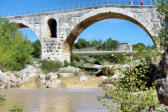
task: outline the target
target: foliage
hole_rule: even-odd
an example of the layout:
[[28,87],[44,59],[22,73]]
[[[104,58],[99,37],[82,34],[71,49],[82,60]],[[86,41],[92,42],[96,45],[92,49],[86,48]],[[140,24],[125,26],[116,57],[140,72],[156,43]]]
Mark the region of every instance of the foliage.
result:
[[157,58],[160,58],[161,56],[161,54],[158,49],[154,48],[150,48],[144,51],[135,51],[133,55],[133,60],[142,60],[146,62],[147,63],[152,63],[154,62],[152,61],[157,62]]
[[80,56],[76,55],[71,53],[71,62],[75,62],[75,61],[79,62],[80,60]]
[[59,70],[63,65],[60,61],[52,61],[46,60],[42,60],[41,63],[41,68],[44,73],[55,72]]
[[[146,87],[152,87],[154,79],[153,81],[153,79],[154,75],[153,75],[156,69],[157,69],[154,65],[150,64],[141,64],[137,66],[132,66],[127,68],[127,70],[124,74],[124,76],[121,81],[121,82],[123,85],[122,87],[128,90],[128,88],[129,90],[131,86],[132,88],[132,90],[136,91],[137,87],[138,88],[141,90],[145,88],[146,90]],[[130,82],[134,82],[135,83],[130,83]]]
[[108,67],[104,67],[103,69],[102,67],[102,72],[104,76],[113,76],[115,73],[115,69],[113,67],[109,68]]
[[147,50],[147,47],[142,43],[138,43],[134,45],[133,46],[133,50],[144,51],[142,50]]
[[[146,65],[141,65],[137,67],[133,66],[129,68],[128,69],[125,73],[126,76],[125,77],[121,79],[122,76],[119,76],[118,79],[113,79],[112,84],[113,84],[113,88],[109,89],[110,88],[104,88],[106,92],[106,97],[108,97],[108,99],[105,99],[99,98],[99,101],[103,103],[110,112],[139,112],[143,111],[156,112],[164,112],[164,110],[162,109],[160,109],[159,100],[158,102],[154,87],[146,88],[146,86],[149,80],[146,76],[149,69],[150,68]],[[114,103],[108,103],[110,97],[113,102]],[[129,74],[130,72],[130,76]],[[122,80],[122,84],[121,82]],[[144,69],[146,70],[143,70]]]
[[23,109],[18,105],[15,105],[11,106],[11,107],[9,111],[12,112],[23,112]]
[[77,43],[74,44],[75,48],[77,49],[88,48],[90,45],[90,43],[84,39],[78,39]]
[[69,65],[69,64],[66,59],[64,62],[64,67],[68,67]]
[[90,47],[92,47],[99,48],[97,47],[101,46],[102,42],[102,40],[97,41],[99,40],[92,40],[90,43]]
[[0,68],[4,70],[19,70],[23,68],[27,62],[28,64],[32,58],[31,53],[33,52],[33,48],[30,41],[28,41],[25,37],[24,39],[22,33],[18,31],[19,27],[18,28],[17,24],[11,23],[7,20],[1,20],[0,18],[0,55]]
[[102,65],[101,62],[102,61],[96,60],[92,63],[98,65]]
[[103,44],[100,48],[104,50],[116,50],[119,46],[119,42],[116,40],[112,40],[112,38],[108,38]]
[[41,56],[41,45],[39,40],[36,40],[36,41],[32,43],[32,45],[34,49],[34,51],[32,53],[33,57],[38,58],[42,57]]

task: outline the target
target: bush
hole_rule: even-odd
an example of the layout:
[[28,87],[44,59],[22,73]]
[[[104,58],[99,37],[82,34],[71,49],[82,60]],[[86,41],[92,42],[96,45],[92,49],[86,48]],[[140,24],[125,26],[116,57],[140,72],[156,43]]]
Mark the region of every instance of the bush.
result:
[[101,65],[101,62],[98,60],[96,60],[92,63],[94,64]]
[[44,73],[55,72],[59,70],[63,65],[60,61],[51,61],[47,60],[43,60],[41,61],[42,65],[41,63],[41,68]]
[[[146,65],[140,65],[138,66],[133,66],[129,68],[128,69],[125,74],[125,77],[121,79],[122,76],[119,76],[118,79],[112,80],[113,88],[104,88],[106,92],[106,96],[109,100],[111,97],[111,100],[115,103],[109,103],[107,99],[105,99],[99,98],[98,100],[103,103],[110,112],[143,112],[141,111],[148,112],[163,112],[165,111],[161,108],[160,107],[159,102],[157,98],[156,92],[153,86],[149,87],[151,88],[146,88],[148,81],[149,81],[153,82],[146,76],[151,70],[150,66]],[[122,84],[121,82],[122,79]]]
[[[121,83],[124,85],[122,86],[128,89],[130,88],[130,86],[136,87],[136,88],[138,87],[139,89],[143,89],[147,87],[149,88],[152,87],[154,81],[153,77],[155,76],[153,75],[156,69],[158,69],[153,65],[151,64],[147,65],[149,64],[144,65],[146,64],[139,64],[141,65],[129,67],[127,71],[124,74],[124,79],[123,77]],[[128,83],[130,82],[135,82],[133,83]],[[142,86],[143,84],[144,86],[144,87]]]
[[41,56],[41,45],[39,40],[36,40],[36,41],[32,43],[32,45],[34,49],[34,51],[32,53],[33,57],[38,58],[42,57]]
[[15,105],[11,106],[11,107],[9,111],[12,112],[23,112],[23,110],[20,106],[16,105]]
[[64,67],[68,67],[70,65],[65,59],[64,63]]
[[116,73],[115,72],[114,68],[110,68],[104,67],[106,68],[102,68],[102,71],[103,75],[108,76],[112,76]]
[[76,55],[75,55],[71,53],[71,62],[77,61],[78,63],[80,60],[80,56]]
[[19,27],[15,24],[13,23],[9,23],[9,21],[5,20],[2,22],[0,19],[0,69],[7,70],[18,70],[22,69],[25,65],[25,64],[29,63],[32,58],[31,54],[33,51],[32,43],[25,38],[24,39],[22,33],[18,31]]

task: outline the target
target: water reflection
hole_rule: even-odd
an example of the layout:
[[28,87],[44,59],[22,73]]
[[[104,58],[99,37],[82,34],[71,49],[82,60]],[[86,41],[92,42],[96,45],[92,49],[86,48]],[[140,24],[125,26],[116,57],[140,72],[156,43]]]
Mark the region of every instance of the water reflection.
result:
[[0,106],[0,112],[8,112],[8,110],[11,105],[18,104],[24,107],[24,112],[106,112],[100,102],[97,101],[97,97],[100,96],[104,96],[104,92],[102,89],[98,88],[84,88],[82,89],[9,89],[5,90],[6,97],[6,101],[3,106]]

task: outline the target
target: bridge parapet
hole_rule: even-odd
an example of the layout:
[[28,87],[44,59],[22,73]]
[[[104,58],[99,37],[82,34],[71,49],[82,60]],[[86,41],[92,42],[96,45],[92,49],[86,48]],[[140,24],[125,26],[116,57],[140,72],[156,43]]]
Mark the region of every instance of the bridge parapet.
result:
[[133,0],[132,4],[131,2],[130,4],[130,0],[96,0],[94,1],[86,1],[82,3],[81,2],[79,3],[66,5],[62,6],[52,7],[37,9],[25,10],[22,11],[8,12],[1,14],[0,13],[0,17],[8,17],[19,16],[28,15],[37,14],[57,12],[65,11],[70,10],[80,9],[93,7],[100,6],[108,5],[119,6],[141,6],[141,7],[146,6],[153,6],[153,0],[143,0],[143,5],[142,5],[141,0]]

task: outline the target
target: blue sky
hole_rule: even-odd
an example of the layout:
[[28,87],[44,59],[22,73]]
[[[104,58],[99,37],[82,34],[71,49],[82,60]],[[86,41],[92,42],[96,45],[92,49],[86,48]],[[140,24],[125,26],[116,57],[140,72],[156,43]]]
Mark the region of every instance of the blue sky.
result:
[[[141,28],[135,24],[131,22],[125,20],[119,19],[107,19],[98,22],[90,26],[81,33],[78,38],[84,38],[88,40],[99,39],[97,40],[101,39],[104,40],[110,37],[113,39],[117,40],[120,42],[130,42],[131,44],[135,44],[139,42],[141,42],[147,45],[153,45],[153,43],[151,39],[147,33]],[[93,6],[96,0],[1,0],[0,1],[0,16],[4,16],[10,13],[11,14],[19,11],[21,14],[21,10],[23,13],[25,9],[26,10],[30,12],[30,10],[35,9],[34,12],[37,11],[39,11],[39,9],[52,8],[51,10],[58,8],[63,9],[72,7],[79,6],[78,4],[86,4],[82,6],[86,6],[91,1]],[[36,35],[29,29],[21,29],[19,30],[23,32],[23,34],[27,36],[29,40],[34,41],[37,39]],[[129,0],[121,0],[121,3],[129,3]],[[105,0],[104,4],[105,3],[109,3],[113,1],[111,0]],[[139,0],[133,0],[138,3],[141,1]],[[150,0],[145,0],[147,1],[151,4]],[[102,0],[97,0],[98,1],[101,3],[100,1],[104,1]],[[117,1],[119,0],[114,0]],[[74,6],[72,5],[75,4]]]

